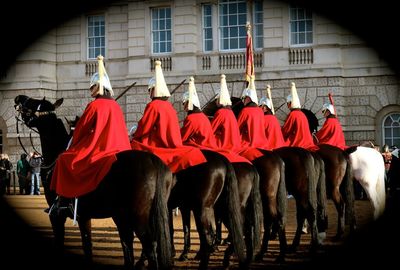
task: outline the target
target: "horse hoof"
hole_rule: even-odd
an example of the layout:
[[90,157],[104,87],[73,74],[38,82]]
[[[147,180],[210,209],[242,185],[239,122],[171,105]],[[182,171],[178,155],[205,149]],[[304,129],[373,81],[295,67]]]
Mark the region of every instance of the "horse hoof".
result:
[[263,254],[258,253],[255,257],[254,260],[256,262],[261,262],[263,259]]
[[181,254],[181,255],[178,260],[181,261],[187,261],[188,259],[187,254]]
[[276,263],[281,264],[285,262],[285,260],[284,256],[281,256],[281,255],[277,257],[275,261]]

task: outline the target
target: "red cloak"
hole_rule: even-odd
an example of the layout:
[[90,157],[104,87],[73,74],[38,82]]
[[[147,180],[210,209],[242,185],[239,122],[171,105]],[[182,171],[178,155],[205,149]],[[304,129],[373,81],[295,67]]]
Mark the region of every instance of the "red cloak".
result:
[[195,112],[188,115],[185,119],[183,125],[181,129],[182,140],[184,145],[189,145],[203,149],[215,151],[225,156],[229,161],[233,163],[238,162],[245,162],[250,163],[248,160],[241,156],[229,151],[223,149],[219,149],[216,142],[211,125],[210,121],[204,113],[200,112]]
[[343,150],[346,148],[346,145],[343,131],[341,125],[339,121],[336,117],[328,117],[324,123],[323,127],[316,133],[316,137],[318,138],[318,143],[321,144],[327,144],[338,147],[339,148]]
[[215,114],[213,119],[211,123],[218,147],[227,150],[231,151],[242,156],[251,161],[263,155],[260,151],[255,148],[249,147],[242,147],[241,140],[241,136],[239,130],[239,126],[234,114],[231,109],[225,108],[220,108]]
[[79,120],[75,129],[72,142],[69,148],[58,157],[52,176],[51,189],[55,190],[58,195],[71,198],[80,196],[93,191],[108,172],[116,158],[118,152],[131,149],[129,142],[127,129],[122,110],[117,102],[112,99],[99,97],[88,104],[82,116]]
[[284,137],[285,141],[288,146],[292,146],[299,147],[312,151],[318,150],[318,147],[314,144],[312,136],[309,127],[308,120],[304,113],[299,109],[293,109],[289,114],[282,128],[282,133]]
[[188,146],[184,146],[182,142],[177,114],[169,101],[155,99],[146,106],[143,116],[140,120],[136,131],[131,142],[132,149],[150,152],[156,155],[166,163],[173,173],[175,173],[186,168],[206,162],[206,160],[200,149]]
[[264,119],[265,135],[267,139],[267,148],[271,149],[275,149],[286,146],[284,138],[282,132],[280,124],[276,116],[271,114],[264,114]]

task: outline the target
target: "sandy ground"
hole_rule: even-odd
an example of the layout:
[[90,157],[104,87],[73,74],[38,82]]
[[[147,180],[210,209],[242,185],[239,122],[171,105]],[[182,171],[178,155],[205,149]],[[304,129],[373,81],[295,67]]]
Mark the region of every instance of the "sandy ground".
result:
[[[299,249],[296,253],[287,255],[287,261],[283,264],[279,264],[274,261],[279,252],[279,241],[271,241],[269,250],[262,263],[253,263],[251,269],[261,269],[267,267],[270,269],[276,269],[307,266],[315,261],[320,261],[328,254],[340,251],[345,241],[333,241],[336,231],[336,224],[337,214],[332,202],[330,200],[328,204],[329,225],[327,233],[327,238],[322,249],[318,251],[317,258],[312,258],[308,252],[310,238],[309,234],[302,235],[301,244]],[[93,248],[94,260],[97,264],[106,266],[106,269],[118,269],[123,263],[122,251],[115,225],[111,219],[99,219],[92,220],[93,234]],[[52,239],[52,232],[49,220],[47,214],[43,211],[47,206],[43,195],[39,196],[11,195],[5,197],[6,201],[16,213],[27,225],[46,239]],[[72,224],[72,220],[68,219],[66,225],[66,237],[65,241],[67,253],[68,252],[82,257],[81,241],[78,227]],[[198,265],[198,261],[193,259],[199,248],[199,241],[194,222],[192,222],[191,233],[192,240],[191,251],[189,255],[190,260],[185,262],[175,261],[175,269],[197,269]],[[372,223],[372,210],[369,201],[356,201],[356,215],[358,227],[361,231],[366,224]],[[289,210],[288,223],[286,229],[289,244],[293,238],[296,224],[295,217],[294,199],[289,199]],[[178,256],[182,250],[183,242],[183,236],[180,215],[174,217],[174,225],[176,229],[174,237],[174,241]],[[221,268],[223,253],[225,246],[220,246],[219,251],[213,254],[210,261],[210,269],[216,269]],[[137,239],[135,239],[135,258],[137,259],[140,254],[141,246]],[[235,259],[232,259],[232,268],[238,267]],[[224,230],[224,236],[226,236],[226,230]],[[347,228],[346,235],[348,235]]]

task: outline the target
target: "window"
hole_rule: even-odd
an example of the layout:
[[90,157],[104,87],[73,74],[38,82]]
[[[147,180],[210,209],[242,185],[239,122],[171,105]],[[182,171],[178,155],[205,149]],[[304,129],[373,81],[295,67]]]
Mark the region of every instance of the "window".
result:
[[204,51],[212,51],[213,49],[213,44],[212,17],[212,5],[210,4],[204,4],[202,8],[203,20],[203,47]]
[[171,8],[167,7],[162,8],[154,8],[151,13],[152,17],[152,27],[151,25],[152,33],[152,49],[153,53],[166,53],[171,52],[171,47],[172,43],[171,38]]
[[246,38],[247,6],[246,1],[238,0],[221,0],[219,3],[219,32],[220,50],[227,50],[242,49],[246,48]]
[[394,113],[388,115],[384,118],[383,125],[383,134],[384,144],[386,144],[390,146],[390,147],[395,145],[400,148],[400,113]]
[[87,23],[88,27],[88,59],[96,59],[97,56],[101,54],[101,55],[105,56],[105,17],[102,15],[97,15],[95,16],[89,16],[88,19]]
[[313,43],[313,30],[312,12],[303,8],[297,7],[290,7],[290,45],[308,45]]
[[253,37],[254,47],[257,48],[263,48],[263,1],[258,0],[254,2],[254,14],[253,19],[254,17],[253,28],[254,28],[253,33]]

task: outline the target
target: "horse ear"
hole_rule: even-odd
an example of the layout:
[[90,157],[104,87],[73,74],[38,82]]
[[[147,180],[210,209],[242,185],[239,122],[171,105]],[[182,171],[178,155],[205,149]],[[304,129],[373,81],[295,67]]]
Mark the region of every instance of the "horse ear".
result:
[[56,109],[57,107],[58,109],[59,105],[60,107],[63,102],[63,98],[58,99],[53,105],[55,106]]

